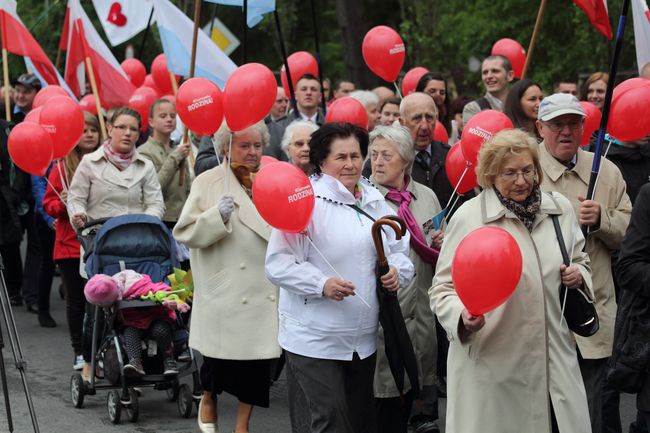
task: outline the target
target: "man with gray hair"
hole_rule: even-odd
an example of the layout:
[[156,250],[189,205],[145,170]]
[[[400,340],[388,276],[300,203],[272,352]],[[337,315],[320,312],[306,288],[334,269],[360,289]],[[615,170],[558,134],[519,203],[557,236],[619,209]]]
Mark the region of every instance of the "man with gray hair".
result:
[[363,90],[356,90],[351,92],[348,96],[360,102],[364,107],[368,115],[368,132],[372,131],[375,126],[379,124],[380,115],[379,108],[379,98],[376,94],[371,91]]
[[[614,323],[617,309],[611,265],[611,253],[619,249],[630,218],[631,203],[626,191],[626,185],[618,168],[611,161],[602,158],[598,182],[593,200],[586,199],[594,154],[580,149],[582,134],[586,115],[577,98],[571,94],[557,93],[542,100],[538,112],[537,128],[543,140],[539,145],[540,163],[543,171],[542,190],[559,192],[570,200],[580,225],[588,227],[586,250],[590,257],[596,310],[599,316],[600,328],[596,334],[588,338],[575,336],[578,347],[578,360],[586,391],[593,432],[602,432],[602,397],[603,377],[608,359],[612,352],[614,333]],[[565,233],[565,239],[582,235],[579,233]]]
[[514,78],[514,74],[510,60],[504,56],[498,55],[488,56],[483,62],[481,70],[482,79],[486,92],[484,96],[467,104],[463,110],[463,123],[466,124],[475,115],[481,111],[490,109],[502,112],[504,104],[508,94],[509,88],[509,84]]

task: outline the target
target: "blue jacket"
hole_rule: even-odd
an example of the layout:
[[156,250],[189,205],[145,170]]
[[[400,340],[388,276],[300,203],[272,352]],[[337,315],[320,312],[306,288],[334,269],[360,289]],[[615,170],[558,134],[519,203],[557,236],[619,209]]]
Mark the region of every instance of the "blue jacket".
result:
[[45,212],[43,206],[43,199],[47,186],[47,181],[46,179],[49,174],[51,170],[53,165],[51,163],[45,175],[46,176],[31,176],[32,188],[32,192],[34,197],[35,203],[35,211],[37,216],[41,218],[50,226],[54,223],[55,219]]

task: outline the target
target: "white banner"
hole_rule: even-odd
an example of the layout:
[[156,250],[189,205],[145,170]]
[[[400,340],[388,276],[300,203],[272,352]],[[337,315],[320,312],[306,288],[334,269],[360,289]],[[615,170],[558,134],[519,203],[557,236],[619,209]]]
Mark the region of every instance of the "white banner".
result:
[[153,0],[93,0],[96,11],[106,35],[113,46],[118,45],[130,39],[146,28],[150,17],[153,5]]

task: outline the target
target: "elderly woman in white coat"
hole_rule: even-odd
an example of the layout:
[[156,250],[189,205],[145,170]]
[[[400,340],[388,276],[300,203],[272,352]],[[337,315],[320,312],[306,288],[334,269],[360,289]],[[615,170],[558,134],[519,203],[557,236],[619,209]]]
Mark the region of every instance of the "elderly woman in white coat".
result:
[[[593,300],[588,256],[583,252],[584,240],[571,205],[565,197],[557,193],[549,194],[539,191],[542,177],[535,138],[520,130],[507,130],[499,133],[481,149],[476,170],[482,193],[462,206],[451,219],[441,251],[430,293],[432,307],[451,340],[448,362],[447,391],[448,395],[446,432],[451,433],[510,433],[531,432],[590,433],[591,429],[584,386],[579,369],[574,336],[562,319],[559,287],[561,283]],[[452,260],[459,243],[470,232],[482,226],[495,226],[505,230],[514,237],[522,253],[523,267],[521,278],[514,292],[504,304],[481,316],[471,316],[456,293],[452,279]],[[564,266],[552,219],[557,216],[572,265]]]
[[202,353],[204,361],[201,370],[201,380],[204,391],[199,408],[198,422],[201,432],[217,432],[217,394],[226,391],[239,399],[235,433],[247,433],[253,406],[268,407],[271,363],[280,356],[281,350],[277,342],[278,323],[277,314],[277,289],[266,280],[264,273],[264,259],[271,228],[258,213],[252,200],[252,178],[259,169],[263,150],[269,143],[269,133],[263,121],[241,131],[233,133],[232,146],[229,146],[230,131],[225,122],[215,136],[216,152],[225,163],[203,173],[196,178],[174,231],[175,238],[189,247],[195,290],[189,345]]
[[140,115],[136,111],[126,107],[120,107],[115,110],[111,123],[108,127],[109,139],[95,151],[85,156],[79,165],[69,188],[67,206],[72,224],[77,230],[90,220],[122,215],[142,213],[161,218],[165,209],[162,193],[153,164],[137,152],[135,145],[138,138],[141,121]]
[[[368,141],[366,132],[348,123],[328,123],[312,134],[310,144],[310,158],[316,171],[312,179],[316,202],[312,218],[304,233],[294,234],[273,230],[266,257],[266,272],[269,279],[280,287],[280,319],[279,342],[286,352],[287,377],[290,399],[290,414],[295,429],[298,420],[310,420],[310,433],[360,433],[373,431],[373,383],[378,322],[378,306],[375,269],[377,257],[371,234],[372,221],[394,212],[386,203],[382,195],[366,180],[360,177]],[[408,285],[413,275],[413,266],[408,258],[408,234],[398,241],[391,230],[385,230],[384,246],[391,270],[380,279],[384,288],[393,291]],[[307,403],[297,402],[293,396],[303,394]]]
[[[443,237],[442,232],[433,227],[430,220],[442,210],[434,192],[426,186],[415,182],[410,175],[415,156],[414,143],[408,130],[401,126],[377,126],[370,134],[369,156],[372,169],[371,180],[386,199],[388,203],[406,223],[410,236],[410,251],[409,256],[415,267],[416,276],[409,285],[398,291],[398,298],[407,329],[412,341],[418,361],[420,380],[425,395],[435,392],[437,345],[435,318],[429,304],[428,293]],[[374,383],[374,390],[377,406],[377,433],[406,433],[414,395],[419,390],[411,390],[405,394],[406,398],[401,399],[393,378],[384,349],[383,333],[380,328],[378,343],[377,362]],[[432,400],[430,417],[434,420],[438,418],[437,399],[434,393]]]

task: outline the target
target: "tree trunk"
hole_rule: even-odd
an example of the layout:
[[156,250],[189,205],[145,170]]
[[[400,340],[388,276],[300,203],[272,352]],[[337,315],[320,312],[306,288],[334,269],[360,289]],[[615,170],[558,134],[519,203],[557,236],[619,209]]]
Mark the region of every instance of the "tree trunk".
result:
[[363,2],[359,1],[336,0],[336,9],[338,22],[341,33],[343,57],[344,63],[348,72],[348,78],[359,88],[365,89],[370,88],[377,83],[378,79],[373,75],[364,62],[361,50],[363,39],[369,28],[369,26],[364,17],[364,11]]

